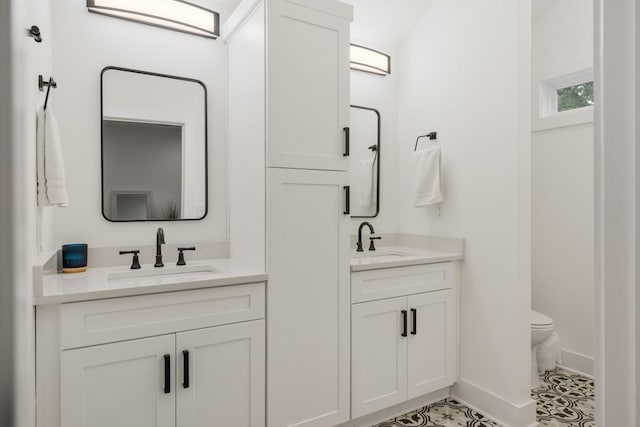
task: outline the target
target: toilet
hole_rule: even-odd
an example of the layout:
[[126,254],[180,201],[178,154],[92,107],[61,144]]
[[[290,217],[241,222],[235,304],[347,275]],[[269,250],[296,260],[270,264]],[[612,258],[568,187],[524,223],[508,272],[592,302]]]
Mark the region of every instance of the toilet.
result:
[[540,380],[538,374],[538,365],[536,353],[537,346],[547,340],[554,333],[554,323],[552,319],[545,315],[531,309],[530,314],[531,342],[531,379],[532,389],[537,388],[540,384]]

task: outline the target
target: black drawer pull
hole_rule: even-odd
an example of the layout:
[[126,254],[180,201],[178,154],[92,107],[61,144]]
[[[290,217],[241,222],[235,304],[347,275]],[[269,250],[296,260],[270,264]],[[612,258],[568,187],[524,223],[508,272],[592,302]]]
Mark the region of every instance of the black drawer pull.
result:
[[403,320],[402,319],[403,325],[403,330],[401,336],[403,337],[407,337],[407,310],[401,310],[401,312]]
[[164,357],[164,393],[168,395],[171,391],[170,378],[171,371],[170,370],[170,354],[166,354],[162,357]]
[[411,309],[412,315],[412,329],[411,333],[412,335],[416,335],[417,333],[417,310],[414,308]]
[[183,350],[183,388],[189,388],[190,385],[189,380],[189,351],[187,350]]
[[350,186],[344,186],[343,189],[345,193],[345,208],[343,214],[346,215],[350,215]]
[[343,129],[345,136],[345,149],[343,155],[344,157],[348,157],[350,154],[349,155],[350,149],[350,128],[348,127],[343,128]]

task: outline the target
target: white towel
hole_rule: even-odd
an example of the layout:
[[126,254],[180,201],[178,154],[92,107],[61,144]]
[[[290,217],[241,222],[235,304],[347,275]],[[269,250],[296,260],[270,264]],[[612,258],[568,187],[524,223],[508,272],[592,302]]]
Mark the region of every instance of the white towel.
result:
[[414,207],[420,207],[439,203],[443,201],[441,186],[440,170],[441,156],[440,146],[436,145],[433,145],[421,150],[412,153],[413,184],[412,201]]
[[364,208],[370,208],[372,203],[375,199],[375,159],[371,158],[358,161],[358,195],[357,199],[360,206]]
[[66,207],[68,203],[63,155],[59,132],[58,124],[50,107],[46,110],[42,107],[39,108],[37,114],[37,148],[36,152],[37,160],[37,193],[38,205],[43,207],[48,206],[55,206]]

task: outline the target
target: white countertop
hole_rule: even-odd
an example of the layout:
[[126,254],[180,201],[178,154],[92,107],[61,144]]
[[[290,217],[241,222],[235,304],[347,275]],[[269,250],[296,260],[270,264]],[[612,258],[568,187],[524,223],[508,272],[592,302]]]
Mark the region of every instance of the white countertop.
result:
[[[188,262],[187,267],[204,266],[211,267],[219,271],[215,273],[190,273],[183,277],[177,273],[163,276],[140,277],[124,279],[110,279],[114,274],[130,272],[129,268],[124,266],[97,268],[91,268],[82,273],[60,273],[44,274],[42,281],[42,292],[35,295],[35,305],[42,305],[109,298],[166,292],[261,282],[267,280],[267,274],[263,271],[247,266],[246,262],[227,258],[223,259],[197,260]],[[143,264],[141,269],[135,272],[158,272],[163,270],[154,268],[152,264]],[[165,268],[179,271],[180,267],[170,264],[166,264]]]
[[416,265],[463,260],[464,256],[463,251],[448,251],[402,246],[381,246],[374,252],[365,251],[361,252],[352,251],[350,263],[352,272]]

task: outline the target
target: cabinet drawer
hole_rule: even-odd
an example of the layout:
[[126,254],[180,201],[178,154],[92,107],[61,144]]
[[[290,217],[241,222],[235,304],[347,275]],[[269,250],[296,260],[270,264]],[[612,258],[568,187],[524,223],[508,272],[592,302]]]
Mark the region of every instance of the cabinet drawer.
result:
[[60,340],[62,349],[73,348],[150,336],[263,318],[265,307],[265,283],[252,284],[176,292],[63,304],[60,310],[61,333]]
[[351,283],[352,291],[352,303],[356,303],[438,290],[453,288],[457,285],[457,267],[455,262],[440,263],[364,271],[352,273]]

